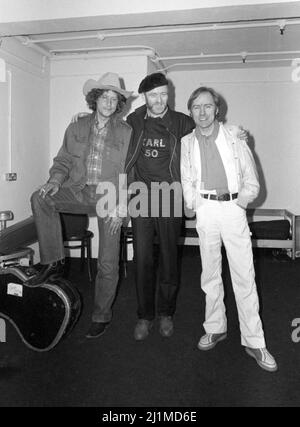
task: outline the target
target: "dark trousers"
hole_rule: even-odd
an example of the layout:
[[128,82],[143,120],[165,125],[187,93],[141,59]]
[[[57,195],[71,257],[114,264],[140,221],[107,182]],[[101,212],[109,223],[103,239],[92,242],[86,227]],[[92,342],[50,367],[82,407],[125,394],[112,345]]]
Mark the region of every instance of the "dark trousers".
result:
[[[132,219],[135,272],[136,272],[136,284],[138,308],[137,313],[139,318],[150,320],[154,319],[155,315],[173,316],[176,308],[176,299],[179,287],[177,245],[182,223],[182,218],[158,217],[138,217]],[[158,277],[156,281],[156,267],[153,248],[155,235],[157,235],[159,246],[159,262]],[[155,301],[157,295],[157,299],[156,310],[155,309]]]
[[[36,225],[39,243],[41,264],[48,264],[65,258],[64,247],[60,217],[59,212],[79,214],[96,214],[97,195],[93,192],[85,190],[76,195],[69,188],[61,188],[54,196],[42,198],[38,192],[33,193],[31,200],[32,209]],[[112,235],[109,233],[108,224],[105,223],[105,219],[98,217],[99,243],[99,248],[97,268],[97,275],[95,281],[95,294],[93,315],[92,320],[98,322],[110,322],[112,315],[112,306],[116,293],[119,276],[120,229],[116,234]]]

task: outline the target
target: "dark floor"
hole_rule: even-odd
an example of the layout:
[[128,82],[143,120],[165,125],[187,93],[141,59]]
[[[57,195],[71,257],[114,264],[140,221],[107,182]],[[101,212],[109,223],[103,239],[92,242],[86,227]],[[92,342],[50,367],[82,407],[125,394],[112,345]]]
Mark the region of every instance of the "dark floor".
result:
[[7,325],[7,343],[0,343],[0,406],[46,406],[81,406],[112,407],[116,406],[133,407],[199,407],[234,406],[300,406],[300,345],[292,341],[292,320],[300,317],[300,260],[286,262],[276,259],[267,251],[260,251],[256,261],[257,281],[262,304],[262,314],[268,346],[276,358],[279,366],[279,373],[271,374],[260,369],[241,347],[239,333],[237,315],[226,265],[224,269],[224,276],[227,292],[226,302],[228,310],[228,339],[209,352],[200,352],[197,348],[197,342],[203,332],[202,325],[204,314],[204,297],[199,285],[200,265],[197,248],[184,248],[182,262],[182,280],[175,320],[176,330],[171,339],[164,339],[159,335],[157,325],[149,338],[144,342],[134,342],[133,331],[136,319],[136,305],[132,263],[129,264],[128,278],[122,280],[114,309],[113,323],[102,337],[94,340],[88,340],[83,337],[89,326],[93,290],[86,273],[80,273],[78,259],[71,260],[69,277],[78,288],[83,297],[84,307],[79,321],[70,335],[49,352],[39,353],[27,348],[11,325]]

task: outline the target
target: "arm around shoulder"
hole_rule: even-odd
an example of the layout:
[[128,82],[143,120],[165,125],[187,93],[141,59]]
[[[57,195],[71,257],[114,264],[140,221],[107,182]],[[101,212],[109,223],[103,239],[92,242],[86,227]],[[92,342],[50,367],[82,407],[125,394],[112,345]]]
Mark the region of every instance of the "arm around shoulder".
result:
[[182,138],[181,141],[181,181],[183,190],[183,194],[186,206],[190,209],[195,209],[195,194],[192,174],[191,153],[190,154],[191,144],[190,139],[189,135]]

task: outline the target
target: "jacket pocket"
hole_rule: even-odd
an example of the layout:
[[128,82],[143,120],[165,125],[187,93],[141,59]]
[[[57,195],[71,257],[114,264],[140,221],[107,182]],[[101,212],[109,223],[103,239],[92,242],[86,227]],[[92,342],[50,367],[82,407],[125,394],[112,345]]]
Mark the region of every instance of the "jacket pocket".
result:
[[110,161],[116,165],[120,165],[122,160],[122,153],[121,151],[114,148],[110,148],[107,154]]
[[69,150],[69,154],[70,153],[72,157],[78,158],[82,157],[84,153],[86,148],[86,144],[83,142],[73,142],[71,146],[70,144]]

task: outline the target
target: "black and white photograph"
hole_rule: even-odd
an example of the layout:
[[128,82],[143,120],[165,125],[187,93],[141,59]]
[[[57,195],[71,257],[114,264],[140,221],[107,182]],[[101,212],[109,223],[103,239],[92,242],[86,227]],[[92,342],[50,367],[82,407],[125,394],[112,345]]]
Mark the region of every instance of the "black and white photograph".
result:
[[235,407],[300,407],[300,1],[276,0],[161,0],[124,2],[120,0],[0,0],[0,408],[91,408],[89,425],[121,424],[198,423],[203,419],[202,408]]

